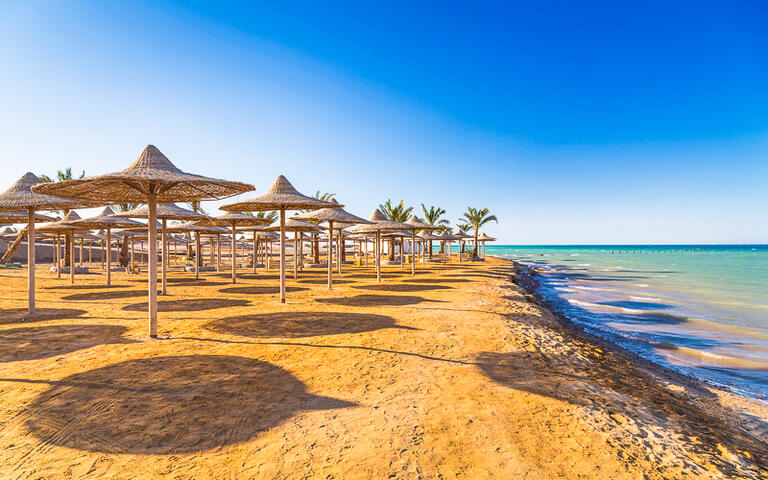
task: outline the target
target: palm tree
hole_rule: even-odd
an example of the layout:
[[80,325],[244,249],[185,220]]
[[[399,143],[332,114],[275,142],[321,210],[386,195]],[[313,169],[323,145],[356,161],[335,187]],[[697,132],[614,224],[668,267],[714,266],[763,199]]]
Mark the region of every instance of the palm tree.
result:
[[[428,210],[423,203],[421,205],[425,220],[425,222],[429,224],[434,226],[445,225],[449,223],[448,219],[443,218],[439,218],[443,215],[445,215],[446,211],[439,207],[431,206]],[[432,258],[432,242],[430,239],[428,248],[429,254],[429,258]]]
[[206,214],[207,214],[203,208],[202,207],[201,201],[197,200],[199,201],[193,201],[187,202],[187,204],[191,210],[197,213]]
[[467,207],[467,212],[464,213],[462,217],[466,222],[474,228],[474,248],[472,254],[472,258],[478,258],[477,250],[479,231],[480,228],[491,221],[498,222],[496,215],[489,215],[489,208],[475,209],[471,207]]
[[[404,201],[402,200],[395,206],[389,198],[385,203],[379,205],[379,209],[384,215],[389,220],[402,223],[406,221],[410,215],[414,207],[405,207]],[[392,236],[389,241],[390,246],[388,260],[393,261],[394,259],[394,250],[395,240]]]
[[[63,170],[57,170],[56,179],[55,181],[64,181],[73,179],[72,168],[68,167]],[[70,262],[71,244],[69,236],[65,235],[65,249],[64,262],[66,267],[70,266]],[[39,177],[42,182],[55,182],[52,178],[42,173]],[[70,209],[64,209],[60,210],[55,210],[55,212],[64,215],[68,214]],[[84,170],[78,178],[84,178],[85,173]]]
[[138,207],[140,204],[136,203],[118,203],[113,205],[114,209],[118,212],[126,212],[134,209]]

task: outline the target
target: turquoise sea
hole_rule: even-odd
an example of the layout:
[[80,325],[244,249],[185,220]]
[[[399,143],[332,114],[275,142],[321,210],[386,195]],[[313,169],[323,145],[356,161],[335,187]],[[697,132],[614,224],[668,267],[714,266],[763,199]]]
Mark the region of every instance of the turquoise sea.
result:
[[587,246],[488,246],[485,253],[515,260],[539,269],[540,293],[556,311],[590,332],[611,340],[651,361],[742,394],[768,400],[768,245],[659,245]]

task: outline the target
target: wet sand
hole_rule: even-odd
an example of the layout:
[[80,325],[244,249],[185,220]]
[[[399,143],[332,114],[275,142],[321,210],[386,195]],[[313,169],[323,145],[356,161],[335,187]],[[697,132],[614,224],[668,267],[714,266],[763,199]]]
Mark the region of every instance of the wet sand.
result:
[[412,279],[409,270],[385,266],[383,284],[376,285],[371,268],[348,266],[331,292],[322,285],[326,273],[319,269],[288,279],[288,305],[279,304],[276,270],[246,273],[232,286],[226,273],[206,273],[196,282],[193,274],[172,272],[168,296],[160,298],[159,340],[147,340],[144,276],[113,274],[114,287],[104,288],[102,275],[79,276],[74,287],[41,269],[38,278],[38,316],[25,320],[25,271],[2,269],[0,277],[0,478],[347,478],[573,478],[604,479],[721,478],[768,478],[767,411],[764,406],[638,365],[607,345],[598,345],[568,329],[521,288],[514,264],[490,258],[486,263],[430,264]]

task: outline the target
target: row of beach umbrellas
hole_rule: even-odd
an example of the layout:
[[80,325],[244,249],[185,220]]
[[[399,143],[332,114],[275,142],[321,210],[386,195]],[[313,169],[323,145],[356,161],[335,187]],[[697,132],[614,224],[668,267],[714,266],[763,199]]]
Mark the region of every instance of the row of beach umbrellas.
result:
[[[189,233],[194,235],[196,253],[200,252],[200,234],[213,235],[232,233],[232,283],[236,282],[236,255],[234,242],[238,231],[253,232],[254,266],[255,270],[257,241],[274,231],[279,233],[280,302],[286,302],[286,232],[294,233],[294,256],[304,232],[316,233],[322,228],[317,224],[326,224],[328,235],[328,287],[332,288],[333,275],[332,244],[336,233],[339,245],[343,244],[345,231],[364,239],[374,236],[377,281],[381,282],[381,237],[389,235],[401,238],[409,236],[413,246],[418,240],[461,240],[461,235],[434,236],[428,231],[440,228],[421,222],[413,216],[406,222],[396,222],[387,219],[378,209],[366,220],[345,211],[335,199],[328,202],[300,194],[282,174],[264,194],[221,206],[226,213],[218,217],[212,217],[176,206],[174,202],[220,200],[254,190],[253,186],[245,183],[206,177],[181,171],[153,145],[148,145],[126,169],[114,173],[58,182],[42,182],[33,173],[27,173],[0,196],[0,223],[27,223],[28,247],[28,302],[30,315],[35,313],[35,223],[52,222],[40,227],[39,232],[69,236],[74,259],[74,237],[90,230],[104,230],[106,245],[111,245],[112,229],[120,229],[121,233],[146,231],[147,239],[160,239],[162,247],[161,270],[161,294],[167,294],[168,249],[169,233]],[[148,265],[148,331],[151,338],[157,338],[158,309],[157,304],[157,261],[149,260]],[[107,206],[95,217],[80,218],[74,210],[118,203],[135,203],[143,206],[129,211],[117,213]],[[279,211],[279,224],[269,226],[272,220],[243,212]],[[39,211],[70,210],[60,221]],[[157,259],[157,241],[148,241],[148,258]],[[106,267],[107,285],[111,284],[111,255],[107,255]],[[299,209],[304,212],[286,219],[286,212]],[[341,273],[341,252],[339,247],[337,265]],[[70,269],[70,282],[74,279],[74,264]],[[195,260],[195,272],[198,277],[199,258]],[[132,218],[147,219],[146,224],[137,221]],[[169,220],[185,222],[167,225]],[[415,271],[415,257],[412,266],[412,275]],[[294,260],[294,276],[298,264]]]

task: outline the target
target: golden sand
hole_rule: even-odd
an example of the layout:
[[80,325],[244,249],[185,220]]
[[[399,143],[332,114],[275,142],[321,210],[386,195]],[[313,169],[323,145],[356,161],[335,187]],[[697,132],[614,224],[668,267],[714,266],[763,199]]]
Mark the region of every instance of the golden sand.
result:
[[172,272],[168,297],[160,297],[159,340],[147,340],[145,279],[139,275],[115,274],[113,288],[104,288],[102,275],[79,276],[75,286],[44,271],[38,275],[40,316],[24,320],[25,271],[0,269],[0,478],[345,478],[583,478],[587,479],[758,478],[768,477],[768,448],[758,432],[767,418],[742,415],[737,404],[697,384],[653,377],[619,355],[574,336],[513,283],[515,265],[492,259],[484,263],[432,265],[412,276],[396,267],[386,267],[383,284],[376,285],[370,268],[348,266],[331,291],[325,288],[325,273],[318,269],[288,280],[288,305],[278,303],[276,271],[245,274],[233,285],[226,274],[207,273],[197,282],[190,273]]

